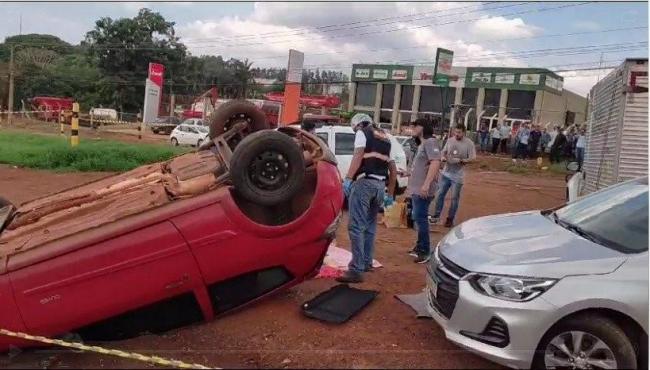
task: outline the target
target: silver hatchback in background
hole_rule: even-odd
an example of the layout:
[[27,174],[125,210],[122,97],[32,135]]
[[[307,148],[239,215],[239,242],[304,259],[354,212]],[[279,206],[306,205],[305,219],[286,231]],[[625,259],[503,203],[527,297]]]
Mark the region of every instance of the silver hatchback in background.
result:
[[429,311],[451,341],[498,363],[515,368],[533,368],[606,369],[647,367],[648,331],[648,178],[643,178],[622,183],[592,194],[554,210],[523,212],[477,218],[458,225],[441,240],[428,267],[427,286]]

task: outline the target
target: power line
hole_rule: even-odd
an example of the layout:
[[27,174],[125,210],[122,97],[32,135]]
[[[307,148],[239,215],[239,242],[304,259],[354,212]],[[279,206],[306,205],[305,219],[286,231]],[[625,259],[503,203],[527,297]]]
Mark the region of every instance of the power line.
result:
[[[395,28],[385,30],[360,33],[355,33],[329,36],[329,39],[332,39],[351,36],[357,37],[369,35],[375,35],[393,32],[411,31],[411,30],[455,24],[473,22],[483,18],[472,18],[463,20],[453,21],[431,25],[431,24],[420,25],[411,27]],[[593,2],[583,2],[581,3],[573,3],[559,6],[543,8],[539,8],[517,12],[504,14],[499,14],[494,16],[508,16],[550,11],[591,4]],[[218,46],[228,48],[249,46],[264,45],[280,43],[295,42],[295,40],[278,40],[274,41],[270,41],[242,44],[232,44],[220,45]]]

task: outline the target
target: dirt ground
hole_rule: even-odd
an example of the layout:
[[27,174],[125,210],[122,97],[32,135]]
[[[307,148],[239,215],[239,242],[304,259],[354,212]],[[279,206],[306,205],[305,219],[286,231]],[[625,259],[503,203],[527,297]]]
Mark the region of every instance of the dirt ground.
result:
[[[406,229],[387,229],[381,226],[378,230],[375,257],[385,266],[367,275],[367,279],[360,287],[380,291],[376,300],[349,322],[341,325],[330,325],[306,318],[300,312],[301,304],[337,283],[331,279],[316,279],[210,322],[174,330],[163,335],[148,335],[124,341],[102,343],[107,347],[157,355],[215,367],[244,368],[258,367],[275,368],[493,368],[497,366],[455,346],[446,340],[443,332],[431,320],[417,319],[411,309],[394,298],[394,294],[415,293],[423,289],[425,266],[414,264],[406,253],[415,242],[415,231]],[[537,175],[518,175],[500,171],[486,171],[481,168],[494,168],[508,162],[508,158],[482,157],[481,162],[469,171],[463,191],[457,221],[461,222],[474,217],[499,213],[550,207],[562,203],[564,195],[564,177],[548,173]],[[0,166],[0,194],[17,203],[102,177],[106,173],[80,173],[62,174]],[[37,367],[54,368],[141,368],[147,366],[134,361],[99,355],[51,349],[40,349],[0,355],[0,367],[11,368]],[[350,248],[345,225],[338,230],[337,241],[339,246]],[[444,236],[445,228],[432,226],[432,243]]]

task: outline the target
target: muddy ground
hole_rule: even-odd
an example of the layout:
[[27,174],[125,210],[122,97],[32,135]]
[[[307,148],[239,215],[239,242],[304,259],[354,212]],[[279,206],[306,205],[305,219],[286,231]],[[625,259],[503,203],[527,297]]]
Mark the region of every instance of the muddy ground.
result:
[[[336,284],[333,280],[320,279],[308,281],[296,287],[213,321],[175,330],[159,336],[149,335],[119,342],[101,343],[105,346],[177,359],[217,367],[240,368],[262,367],[316,368],[493,368],[497,366],[457,347],[446,340],[443,332],[430,320],[416,319],[412,310],[395,299],[394,294],[417,293],[424,287],[425,266],[414,264],[406,252],[414,244],[415,232],[407,229],[389,229],[379,227],[375,257],[385,266],[367,275],[367,280],[361,287],[380,291],[377,299],[350,322],[340,325],[330,325],[306,318],[300,312],[300,304]],[[479,164],[470,169],[462,195],[458,218],[459,222],[475,217],[499,213],[550,207],[562,203],[564,195],[564,178],[549,172],[523,175],[494,170],[508,165],[508,158],[482,157]],[[102,177],[104,173],[81,173],[59,174],[0,165],[0,194],[17,203]],[[100,355],[48,349],[0,355],[0,367],[18,368],[29,367],[72,368],[139,368],[148,366],[138,362]],[[337,232],[338,246],[350,247],[344,223]],[[446,229],[432,226],[432,242],[436,242],[443,236]]]

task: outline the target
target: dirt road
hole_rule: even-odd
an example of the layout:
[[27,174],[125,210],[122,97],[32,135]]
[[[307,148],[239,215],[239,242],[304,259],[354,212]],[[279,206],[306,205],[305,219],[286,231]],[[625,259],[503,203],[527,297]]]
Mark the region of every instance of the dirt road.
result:
[[[300,304],[336,284],[333,280],[314,279],[285,292],[211,322],[175,330],[159,336],[149,335],[119,342],[102,343],[106,346],[157,355],[218,367],[241,368],[259,367],[272,368],[285,367],[294,368],[492,368],[497,366],[458,348],[446,340],[442,331],[431,321],[416,318],[410,309],[395,299],[394,294],[419,292],[424,284],[424,266],[415,264],[406,252],[414,244],[415,234],[412,230],[390,229],[379,227],[375,257],[385,266],[368,275],[361,287],[381,291],[376,300],[355,318],[343,325],[329,325],[306,318],[300,312]],[[505,212],[544,208],[560,204],[564,196],[563,177],[548,175],[538,177],[483,171],[477,168],[470,170],[463,192],[458,217],[459,222],[474,217]],[[74,184],[99,178],[105,174],[54,174],[47,172],[0,167],[0,194],[18,203]],[[66,368],[140,368],[146,365],[132,361],[97,355],[48,349],[27,351],[0,357],[0,367],[11,368],[35,367]],[[338,246],[350,247],[345,224],[337,233]],[[446,230],[435,226],[432,230],[432,241],[437,242]]]

